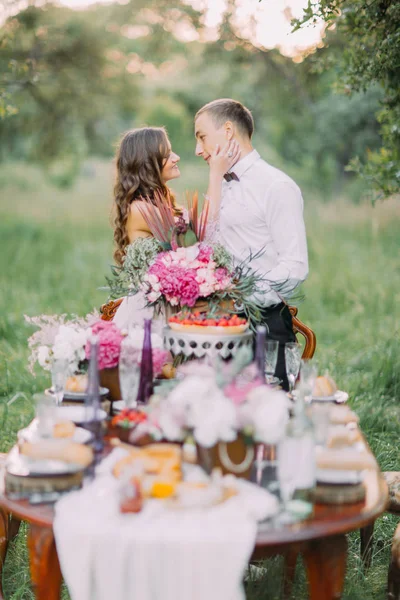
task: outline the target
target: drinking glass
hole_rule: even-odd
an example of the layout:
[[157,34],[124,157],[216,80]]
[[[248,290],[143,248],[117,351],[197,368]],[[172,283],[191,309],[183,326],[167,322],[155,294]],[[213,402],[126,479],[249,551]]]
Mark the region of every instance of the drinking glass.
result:
[[67,361],[63,360],[55,360],[52,365],[51,372],[52,383],[52,387],[56,401],[56,403],[59,407],[61,404],[63,399],[68,372],[68,365]]
[[301,360],[300,373],[300,384],[302,388],[304,394],[304,398],[306,402],[311,402],[314,386],[317,376],[318,370],[316,362],[310,360]]
[[274,375],[276,367],[278,357],[279,341],[267,339],[265,345],[265,366],[266,384],[271,383],[274,379]]
[[294,388],[297,377],[299,372],[301,360],[301,346],[297,343],[291,342],[285,344],[285,356],[286,370],[289,383],[289,392],[292,393]]
[[126,407],[130,408],[135,406],[137,397],[140,379],[140,368],[138,361],[140,354],[136,344],[127,336],[123,341],[121,345],[121,350],[119,362],[119,378],[121,394]]
[[290,502],[295,489],[296,481],[296,473],[297,463],[295,459],[295,448],[290,438],[285,438],[277,445],[277,473],[280,490],[280,494],[282,503],[282,510],[277,518],[278,524],[285,524],[290,523],[296,520],[294,516],[290,511]]
[[51,438],[53,435],[53,430],[56,419],[56,406],[54,398],[50,395],[44,394],[34,394],[33,399],[35,403],[35,412],[37,420],[37,431],[40,437],[47,438]]

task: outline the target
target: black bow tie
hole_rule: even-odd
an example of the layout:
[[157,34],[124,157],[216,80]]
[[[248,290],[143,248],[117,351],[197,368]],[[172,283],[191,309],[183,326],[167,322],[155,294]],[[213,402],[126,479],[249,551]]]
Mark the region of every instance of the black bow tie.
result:
[[239,179],[237,175],[233,172],[227,172],[227,173],[223,175],[224,179],[228,182],[233,181],[231,180],[238,181],[239,181]]

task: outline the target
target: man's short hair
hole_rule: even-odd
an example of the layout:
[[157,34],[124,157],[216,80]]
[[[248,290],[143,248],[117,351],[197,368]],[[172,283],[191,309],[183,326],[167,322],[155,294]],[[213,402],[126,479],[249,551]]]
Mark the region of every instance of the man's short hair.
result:
[[250,110],[239,102],[231,99],[217,99],[203,106],[195,115],[195,120],[202,114],[209,113],[214,123],[217,128],[221,127],[226,121],[231,121],[237,125],[241,133],[246,134],[250,138],[252,137],[254,130],[254,121]]

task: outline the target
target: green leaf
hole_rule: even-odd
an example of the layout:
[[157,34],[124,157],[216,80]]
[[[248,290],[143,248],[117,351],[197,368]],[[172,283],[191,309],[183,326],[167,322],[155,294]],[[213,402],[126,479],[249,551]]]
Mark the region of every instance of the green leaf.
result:
[[192,246],[198,242],[197,236],[195,234],[190,228],[184,235],[184,240],[183,245],[184,247],[188,247]]

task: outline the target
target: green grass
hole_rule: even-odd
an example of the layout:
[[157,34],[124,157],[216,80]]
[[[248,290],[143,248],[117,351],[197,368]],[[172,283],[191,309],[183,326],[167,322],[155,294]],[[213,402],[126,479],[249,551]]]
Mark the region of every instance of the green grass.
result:
[[[310,265],[310,275],[304,287],[305,299],[299,308],[299,317],[315,330],[318,344],[316,356],[322,369],[328,368],[342,389],[349,391],[352,405],[359,414],[362,427],[383,470],[400,469],[400,458],[398,453],[400,377],[399,331],[400,327],[399,240],[400,206],[393,201],[373,208],[364,204],[354,206],[342,198],[327,204],[305,193]],[[27,337],[34,331],[24,322],[23,315],[66,312],[84,315],[105,301],[105,293],[98,290],[105,282],[112,254],[112,229],[110,223],[112,172],[109,164],[93,160],[86,168],[83,175],[72,190],[57,190],[48,186],[38,172],[24,165],[7,165],[0,169],[1,200],[0,205],[0,451],[7,451],[15,441],[17,430],[29,422],[33,414],[32,394],[50,384],[47,374],[38,373],[35,379],[27,369]],[[384,600],[391,541],[397,519],[386,514],[376,524],[373,566],[367,574],[363,574],[360,563],[358,532],[349,535],[349,557],[344,600]],[[31,599],[26,548],[26,531],[24,527],[11,545],[5,568],[6,598]],[[267,562],[264,577],[248,583],[247,600],[272,600],[279,597],[282,561],[278,558]],[[206,172],[201,164],[183,166],[183,179],[176,184],[178,195],[187,189],[204,191]],[[304,570],[299,565],[293,598],[306,598]]]

